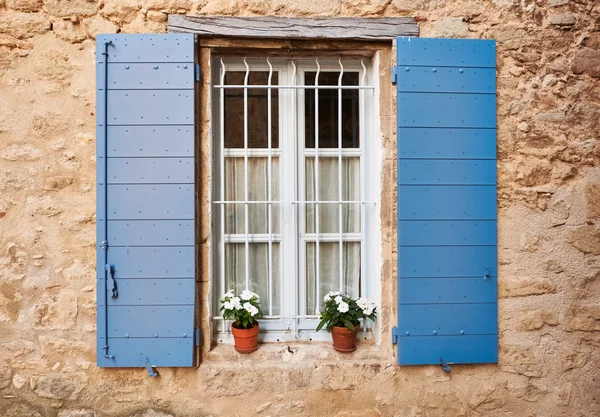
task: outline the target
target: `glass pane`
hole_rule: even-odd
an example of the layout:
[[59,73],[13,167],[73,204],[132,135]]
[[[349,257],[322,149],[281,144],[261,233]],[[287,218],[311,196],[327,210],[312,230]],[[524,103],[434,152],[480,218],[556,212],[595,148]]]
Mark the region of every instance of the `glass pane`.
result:
[[[268,201],[268,158],[262,157],[253,157],[248,159],[248,201]],[[225,201],[244,201],[245,197],[244,189],[245,185],[244,178],[244,158],[225,158]],[[260,203],[248,204],[249,220],[249,234],[268,234],[268,204]],[[225,211],[225,234],[245,234],[244,204],[226,204]],[[271,201],[276,201],[280,199],[279,171],[279,158],[272,157],[271,179],[272,177]],[[281,204],[272,204],[272,234],[280,233],[280,218]]]
[[[318,91],[319,103],[319,148],[339,148],[338,135],[339,131],[338,122],[338,90],[332,89]],[[342,148],[359,148],[359,90],[349,89],[342,91]],[[315,89],[307,89],[305,93],[305,148],[315,148]],[[319,77],[319,85],[338,85],[339,72],[320,72]],[[350,86],[359,85],[359,72],[344,72],[342,79],[342,85]],[[305,85],[315,85],[316,72],[306,72],[305,77]]]
[[319,300],[316,300],[316,243],[306,243],[306,285],[307,291],[306,308],[307,314],[314,314],[317,301],[321,311],[324,307],[323,298],[329,291],[341,291],[353,297],[358,297],[360,293],[361,259],[361,242],[343,242],[343,262],[342,266],[343,276],[342,278],[343,282],[341,289],[339,274],[340,268],[339,259],[339,243],[333,242],[320,242],[319,247],[319,262],[320,266],[319,271]]
[[[339,201],[339,182],[338,159],[319,157],[319,201]],[[342,158],[342,201],[360,201],[361,197],[360,182],[360,158],[356,157]],[[339,233],[339,204],[319,204],[319,233]],[[361,203],[342,204],[343,233],[361,233]],[[305,158],[305,201],[316,201],[315,186],[315,158]],[[306,203],[306,233],[315,233],[315,204]]]
[[[268,267],[268,243],[249,243],[249,284],[248,289],[259,294],[261,301],[261,306],[265,315],[280,315],[280,290],[281,286],[280,279],[280,248],[278,243],[272,243],[272,284],[270,292],[268,282],[269,276]],[[229,243],[225,245],[225,291],[232,289],[239,294],[242,290],[246,289],[245,280],[245,244],[241,243],[233,244]],[[269,302],[271,296],[273,310],[269,313]]]
[[[248,88],[248,148],[268,148],[268,89],[256,89]],[[225,148],[244,148],[244,89],[225,89]],[[271,117],[272,148],[279,148],[279,118],[278,89],[271,89]],[[269,72],[250,71],[248,85],[267,85]],[[244,85],[245,72],[239,72],[226,72],[225,85]],[[273,72],[271,85],[278,85],[278,72]]]

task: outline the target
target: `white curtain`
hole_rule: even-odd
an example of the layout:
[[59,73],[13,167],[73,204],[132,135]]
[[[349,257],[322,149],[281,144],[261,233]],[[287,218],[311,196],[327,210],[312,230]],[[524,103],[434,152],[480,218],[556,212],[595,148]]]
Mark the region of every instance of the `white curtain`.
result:
[[[339,242],[323,242],[320,237],[319,250],[319,300],[316,299],[316,243],[308,242],[305,247],[306,259],[306,281],[307,293],[306,306],[308,314],[314,314],[315,310],[321,310],[323,296],[330,291],[341,291],[357,297],[360,293],[361,247],[360,242],[342,242],[342,281],[340,286],[340,261]],[[314,158],[306,158],[305,185],[305,197],[308,202],[316,200],[315,186],[318,186],[319,196],[319,201],[339,201],[339,164],[337,158],[329,158],[319,157],[319,179],[315,182],[315,163]],[[342,201],[359,201],[361,193],[360,188],[360,166],[358,157],[342,158]],[[319,234],[328,233],[339,234],[339,204],[321,204],[319,206]],[[361,233],[361,203],[347,203],[342,205],[342,233]],[[315,233],[316,219],[316,204],[306,204],[306,233]]]
[[[280,255],[280,246],[275,241],[272,246],[272,273],[271,290],[269,292],[268,243],[249,243],[249,282],[248,289],[257,293],[261,298],[264,314],[279,315],[280,283],[279,265]],[[226,243],[225,264],[225,278],[227,289],[234,289],[239,292],[246,288],[245,277],[245,243]],[[268,201],[268,159],[263,157],[253,157],[248,159],[248,201]],[[226,158],[225,171],[225,200],[230,201],[245,201],[244,158]],[[248,204],[248,228],[249,234],[268,234],[268,204],[260,203]],[[245,204],[227,204],[225,211],[226,234],[245,234]],[[272,179],[271,200],[279,201],[279,165],[278,158],[272,158]],[[271,217],[271,230],[273,234],[280,233],[280,211],[281,205],[273,203]],[[269,304],[273,304],[273,310],[269,311]]]

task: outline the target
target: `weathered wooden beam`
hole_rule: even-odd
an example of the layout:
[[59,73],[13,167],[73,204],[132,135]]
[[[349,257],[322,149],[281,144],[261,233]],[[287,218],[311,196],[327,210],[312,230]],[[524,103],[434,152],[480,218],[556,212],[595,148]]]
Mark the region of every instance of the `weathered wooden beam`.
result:
[[172,33],[194,33],[201,36],[220,37],[255,38],[286,39],[341,39],[364,40],[390,40],[400,36],[418,36],[418,25],[415,20],[409,17],[377,18],[301,18],[279,17],[243,17],[221,16],[186,16],[171,14],[168,18],[168,30]]

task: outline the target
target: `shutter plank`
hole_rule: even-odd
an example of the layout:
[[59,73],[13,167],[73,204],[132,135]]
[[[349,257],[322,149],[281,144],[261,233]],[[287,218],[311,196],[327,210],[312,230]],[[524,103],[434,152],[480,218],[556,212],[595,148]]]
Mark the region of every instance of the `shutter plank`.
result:
[[115,299],[110,298],[108,301],[108,306],[131,306],[148,305],[157,306],[182,305],[193,306],[194,298],[195,282],[193,278],[183,279],[171,279],[167,280],[162,279],[121,279],[118,281],[119,297]]
[[119,246],[192,246],[194,243],[194,220],[112,220],[108,222],[109,242],[112,247]]
[[492,220],[440,221],[404,221],[400,220],[398,225],[399,229],[399,246],[434,246],[487,245],[496,245],[497,239],[497,228],[496,221]]
[[[164,279],[194,277],[195,260],[194,259],[194,246],[168,247],[135,247],[111,247],[109,251],[109,264],[115,265],[116,279],[129,278],[160,278]],[[103,270],[99,270],[98,273],[103,275]]]
[[407,92],[434,92],[436,93],[445,92],[479,93],[490,94],[495,94],[495,85],[489,82],[490,78],[495,77],[495,68],[466,68],[427,66],[425,67],[412,67],[399,68],[403,73],[400,79],[400,90]]
[[194,95],[192,90],[109,90],[107,98],[108,104],[108,119],[109,125],[191,125],[194,121]]
[[193,90],[195,74],[194,73],[194,65],[185,63],[162,63],[158,64],[138,63],[109,63],[108,82],[108,86],[109,90],[121,89],[132,90],[157,89],[186,89]]
[[424,127],[447,128],[494,128],[496,124],[495,112],[496,108],[496,95],[482,94],[425,93],[403,92],[399,97],[398,104],[398,112],[402,127]]
[[108,185],[108,219],[185,219],[194,219],[194,186],[189,184],[166,184],[147,185],[135,184],[131,185]]
[[140,184],[144,183],[159,184],[193,184],[194,180],[194,158],[109,158],[108,163],[108,169],[110,173],[108,180],[108,184]]
[[[103,364],[100,366],[121,367],[144,367],[147,357],[151,365],[165,367],[190,367],[194,365],[194,341],[191,335],[185,338],[109,338],[109,344],[111,348],[115,353],[115,358],[110,360],[102,358]],[[99,337],[97,346],[98,352],[101,352],[104,344],[104,338]]]
[[193,126],[109,126],[108,131],[108,157],[194,157],[194,130]]
[[496,129],[465,129],[433,128],[420,128],[400,127],[397,135],[402,138],[402,146],[399,150],[398,156],[403,159],[454,159],[458,160],[465,159],[496,159]]
[[424,336],[406,337],[401,334],[400,341],[402,348],[399,353],[399,362],[404,365],[417,365],[440,364],[439,358],[444,358],[449,364],[474,363],[493,363],[498,362],[498,335],[431,336]]
[[496,160],[409,160],[399,159],[398,166],[399,183],[402,185],[412,185],[417,184],[430,185],[495,185],[496,181]]
[[[497,327],[497,307],[495,303],[475,303],[470,300],[466,302],[435,304],[415,304],[403,305],[399,313],[400,320],[399,327],[401,334],[408,332],[412,335],[417,336],[442,335],[472,335],[489,334],[490,329]],[[429,289],[424,285],[418,291],[426,291]],[[418,320],[413,319],[418,316]]]
[[398,215],[400,220],[453,220],[482,219],[492,220],[496,219],[496,186],[416,186],[406,185],[399,188],[398,197],[402,202],[398,207]]
[[408,278],[417,277],[483,277],[489,269],[491,275],[497,275],[497,269],[496,265],[497,251],[496,246],[421,246],[417,247],[399,247],[399,254],[400,259],[399,268],[400,276]]
[[403,306],[414,304],[458,303],[467,301],[474,303],[492,303],[496,301],[497,295],[497,277],[491,277],[487,279],[481,278],[462,278],[464,277],[452,278],[444,277],[442,278],[406,278],[401,280],[399,290],[400,298],[400,302]]

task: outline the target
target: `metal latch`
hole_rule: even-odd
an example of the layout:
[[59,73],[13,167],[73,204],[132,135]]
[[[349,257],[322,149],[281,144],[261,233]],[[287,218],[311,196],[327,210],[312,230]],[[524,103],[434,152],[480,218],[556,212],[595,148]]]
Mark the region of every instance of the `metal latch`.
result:
[[156,377],[158,376],[158,372],[155,366],[151,365],[149,360],[147,356],[145,359],[145,365],[148,372],[148,375],[151,377]]
[[440,363],[441,367],[444,372],[448,372],[448,374],[451,370],[451,368],[450,366],[446,360],[442,358],[440,358]]
[[118,293],[117,284],[115,277],[115,266],[112,264],[108,265],[105,265],[106,270],[109,271],[112,282],[112,294],[111,298],[115,299],[118,297]]
[[395,325],[393,328],[392,326],[392,342],[393,344],[397,344],[398,340],[398,329]]

